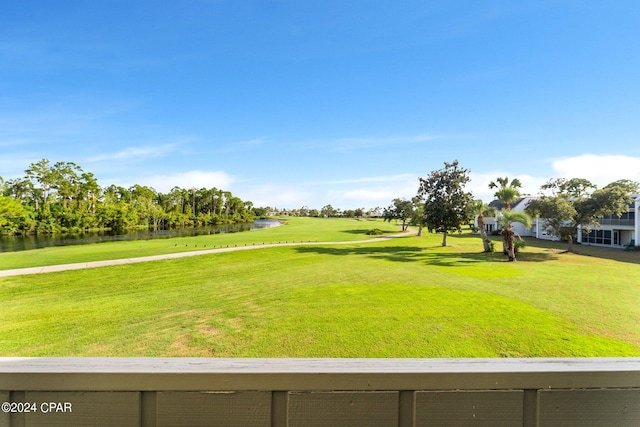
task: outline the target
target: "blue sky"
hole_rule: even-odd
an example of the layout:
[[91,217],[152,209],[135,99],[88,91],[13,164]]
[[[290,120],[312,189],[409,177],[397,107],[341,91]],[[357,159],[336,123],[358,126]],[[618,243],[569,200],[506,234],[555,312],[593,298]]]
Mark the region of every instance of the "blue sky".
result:
[[144,184],[165,192],[174,186],[223,188],[259,206],[320,208],[329,203],[342,209],[388,205],[394,197],[412,197],[418,188],[418,178],[456,159],[472,173],[469,188],[479,199],[491,200],[488,182],[499,176],[520,177],[528,193],[536,194],[540,184],[552,177],[585,177],[601,185],[620,178],[640,180],[640,7],[638,1],[362,1],[304,0],[41,1],[27,0],[5,4],[0,15],[0,176],[6,179],[21,176],[29,164],[43,158],[75,162],[98,177],[101,186]]

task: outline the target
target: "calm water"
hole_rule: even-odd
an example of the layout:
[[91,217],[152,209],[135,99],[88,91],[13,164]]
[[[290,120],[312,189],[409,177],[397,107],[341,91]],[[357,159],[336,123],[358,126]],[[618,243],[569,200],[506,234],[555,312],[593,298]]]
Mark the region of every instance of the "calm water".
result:
[[8,252],[26,250],[54,246],[89,244],[112,241],[133,240],[146,240],[150,239],[205,235],[221,234],[248,231],[274,227],[281,224],[276,220],[257,220],[252,223],[219,225],[217,226],[163,230],[137,230],[122,234],[112,234],[108,232],[95,232],[65,235],[15,236],[0,236],[0,252]]

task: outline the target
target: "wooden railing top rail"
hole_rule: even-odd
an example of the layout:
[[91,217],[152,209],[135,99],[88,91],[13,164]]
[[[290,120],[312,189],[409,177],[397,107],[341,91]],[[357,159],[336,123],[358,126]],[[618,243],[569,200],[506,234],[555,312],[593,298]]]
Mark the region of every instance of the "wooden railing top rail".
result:
[[444,389],[479,390],[597,388],[640,388],[640,358],[456,359],[226,359],[204,358],[0,358],[0,390],[97,391],[130,391],[163,390],[189,391],[206,390],[438,390]]

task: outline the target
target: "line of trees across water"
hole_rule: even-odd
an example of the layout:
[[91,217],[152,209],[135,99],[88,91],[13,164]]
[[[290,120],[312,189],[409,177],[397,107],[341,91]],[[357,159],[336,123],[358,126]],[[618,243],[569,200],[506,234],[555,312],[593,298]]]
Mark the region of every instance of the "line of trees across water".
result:
[[59,162],[52,164],[48,159],[43,159],[27,167],[24,177],[4,181],[0,176],[0,234],[8,235],[25,234],[47,234],[79,231],[93,229],[108,229],[118,232],[135,228],[159,229],[236,223],[253,221],[256,215],[252,202],[242,200],[228,191],[215,188],[187,189],[175,187],[168,193],[161,193],[150,187],[136,184],[128,188],[115,185],[101,188],[93,173],[85,171],[73,162]]

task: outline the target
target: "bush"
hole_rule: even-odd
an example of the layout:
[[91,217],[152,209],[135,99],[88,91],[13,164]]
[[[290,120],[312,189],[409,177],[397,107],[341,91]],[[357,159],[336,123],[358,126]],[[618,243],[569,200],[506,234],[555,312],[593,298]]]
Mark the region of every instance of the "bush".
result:
[[523,240],[517,240],[514,242],[514,246],[516,250],[516,251],[522,248],[526,247],[526,242]]
[[488,245],[489,251],[487,252],[494,252],[495,250],[495,245],[494,241],[490,240],[488,240]]
[[378,228],[374,228],[376,229],[371,229],[365,234],[370,235],[380,235],[384,234],[384,232]]

